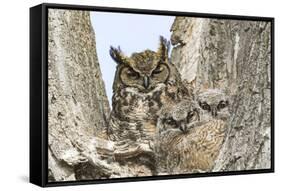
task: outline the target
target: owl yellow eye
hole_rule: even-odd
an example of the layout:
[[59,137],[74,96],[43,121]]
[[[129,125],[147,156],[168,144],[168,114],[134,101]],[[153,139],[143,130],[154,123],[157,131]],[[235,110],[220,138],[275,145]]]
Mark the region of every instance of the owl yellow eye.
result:
[[226,101],[220,101],[220,102],[217,107],[218,110],[225,108],[228,104],[228,102]]
[[211,109],[209,105],[205,102],[201,103],[202,102],[199,103],[200,107],[204,110],[206,110],[210,111]]
[[139,78],[139,74],[131,69],[128,69],[126,72],[127,76],[132,79],[138,79]]
[[195,114],[195,112],[193,111],[189,112],[188,115],[189,117],[193,117]]
[[187,117],[188,123],[194,121],[196,121],[198,116],[197,115],[196,111],[192,111],[190,112],[189,112]]
[[176,121],[171,118],[170,118],[166,120],[166,124],[171,125],[176,125]]
[[158,64],[158,66],[153,72],[153,74],[157,74],[161,73],[164,69],[164,65],[163,67],[161,63],[159,66]]

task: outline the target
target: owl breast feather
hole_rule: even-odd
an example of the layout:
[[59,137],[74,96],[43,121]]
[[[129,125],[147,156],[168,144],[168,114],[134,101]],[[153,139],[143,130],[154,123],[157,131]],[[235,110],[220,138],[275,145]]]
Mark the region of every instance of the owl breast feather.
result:
[[162,102],[161,98],[166,95],[164,95],[165,90],[164,92],[165,86],[163,85],[159,85],[159,86],[155,88],[155,89],[148,93],[142,93],[137,90],[138,89],[128,87],[121,90],[115,95],[114,94],[116,105],[115,109],[114,107],[115,113],[120,116],[118,117],[125,118],[135,121],[151,120],[155,120],[156,114],[162,106]]

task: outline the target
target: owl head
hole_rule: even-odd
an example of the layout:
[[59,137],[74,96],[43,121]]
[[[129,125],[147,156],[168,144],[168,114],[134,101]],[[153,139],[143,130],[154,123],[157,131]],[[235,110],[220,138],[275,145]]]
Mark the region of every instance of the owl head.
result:
[[218,119],[224,120],[224,121],[228,119],[230,115],[229,110],[230,100],[229,98],[223,90],[219,89],[205,89],[207,90],[200,91],[196,97],[197,97],[197,101],[202,111],[201,118],[201,120],[205,120]]
[[169,107],[169,106],[164,107],[160,110],[159,115],[157,127],[158,127],[160,132],[170,131],[174,131],[180,133],[185,133],[189,132],[190,129],[199,125],[200,121],[200,111],[199,107],[196,102],[190,99],[185,99],[175,105]]
[[126,87],[132,87],[137,89],[142,92],[146,92],[150,91],[156,87],[160,84],[165,84],[170,76],[171,69],[168,57],[169,46],[169,42],[161,36],[158,50],[155,52],[150,50],[146,50],[142,52],[137,53],[133,53],[130,57],[124,55],[121,50],[120,47],[116,48],[112,47],[110,49],[110,55],[117,64],[117,69],[115,74],[115,78],[113,86],[114,91],[119,88]]

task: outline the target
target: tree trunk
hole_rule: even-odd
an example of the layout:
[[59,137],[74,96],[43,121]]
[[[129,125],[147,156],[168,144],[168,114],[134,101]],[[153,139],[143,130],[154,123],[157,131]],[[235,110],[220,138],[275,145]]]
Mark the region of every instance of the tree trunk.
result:
[[[232,112],[229,130],[223,147],[217,160],[214,171],[270,168],[270,130],[271,126],[270,115],[270,94],[271,90],[270,61],[270,24],[265,22],[222,20],[177,17],[172,27],[172,34],[171,41],[174,46],[171,57],[172,62],[178,67],[183,79],[189,87],[191,83],[195,92],[203,88],[223,88],[233,97]],[[107,140],[106,129],[110,111],[109,105],[97,57],[94,32],[91,25],[88,11],[49,9],[48,23],[48,153],[49,181],[57,181],[138,176],[138,172],[144,171],[142,166],[137,166],[132,169],[128,166],[114,162],[115,151],[113,142]]]
[[[48,112],[48,132],[49,154],[49,180],[73,180],[77,179],[77,173],[75,173],[75,166],[88,159],[84,156],[87,146],[91,145],[93,137],[97,137],[104,138],[104,134],[110,110],[108,100],[105,92],[105,88],[97,58],[95,40],[95,35],[90,22],[90,12],[84,11],[53,9],[49,9],[48,22]],[[91,152],[96,152],[94,147]],[[107,148],[111,146],[105,144]]]
[[172,31],[171,41],[174,46],[171,55],[171,60],[178,68],[187,86],[193,85],[194,93],[205,88],[217,88],[224,89],[232,97],[231,116],[229,130],[222,149],[214,167],[213,171],[226,171],[270,168],[271,118],[271,108],[270,104],[271,96],[271,56],[271,26],[269,22],[246,21],[198,18],[177,17],[171,29]]
[[122,165],[114,161],[117,154],[114,142],[107,140],[107,128],[110,109],[97,57],[94,31],[90,22],[90,13],[87,11],[49,9],[48,22],[48,174],[48,181],[64,181],[87,180],[122,177],[132,177],[139,176],[145,169],[143,165],[136,165],[132,168],[129,164]]

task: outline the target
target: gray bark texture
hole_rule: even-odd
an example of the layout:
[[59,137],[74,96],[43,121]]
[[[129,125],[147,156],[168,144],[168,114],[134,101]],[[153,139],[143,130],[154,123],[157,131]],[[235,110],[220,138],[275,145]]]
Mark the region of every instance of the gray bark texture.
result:
[[[105,88],[97,58],[95,43],[95,35],[91,25],[89,12],[83,11],[75,11],[54,9],[50,9],[48,17],[48,108],[48,120],[49,164],[49,173],[50,179],[58,180],[76,180],[79,173],[75,170],[83,161],[87,160],[88,155],[95,155],[96,148],[87,149],[88,146],[93,147],[93,137],[104,138],[104,132],[109,114],[110,110],[108,100],[105,92]],[[85,157],[85,152],[93,152],[89,154]]]
[[[177,17],[172,27],[171,41],[174,46],[172,50],[171,60],[178,68],[187,87],[193,90],[194,95],[198,91],[205,88],[217,88],[224,89],[232,96],[232,114],[228,134],[213,171],[222,171],[270,168],[270,131],[271,125],[270,90],[271,86],[270,71],[270,23],[260,22],[190,18]],[[122,165],[114,161],[116,153],[114,143],[107,139],[106,129],[110,111],[108,100],[97,57],[94,31],[91,25],[89,12],[72,10],[49,9],[48,22],[48,159],[49,181],[70,181],[77,180],[140,176],[146,169],[140,165],[133,168],[128,165]]]
[[137,166],[121,165],[115,161],[116,150],[113,142],[107,139],[107,128],[110,109],[98,60],[96,50],[95,35],[90,20],[90,12],[84,11],[49,9],[48,18],[48,181],[64,181],[87,180],[122,177],[135,177],[145,172],[146,168],[142,165]]
[[227,136],[213,171],[226,171],[256,169],[266,169],[270,168],[270,155],[271,150],[270,146],[271,140],[270,134],[271,130],[271,65],[271,25],[267,22],[228,20],[223,20],[200,18],[177,17],[171,28],[172,33],[171,40],[173,47],[171,55],[171,60],[178,68],[185,83],[188,88],[192,87],[194,95],[199,91],[208,88],[217,88],[225,90],[232,97],[231,106],[231,116],[229,128]]

